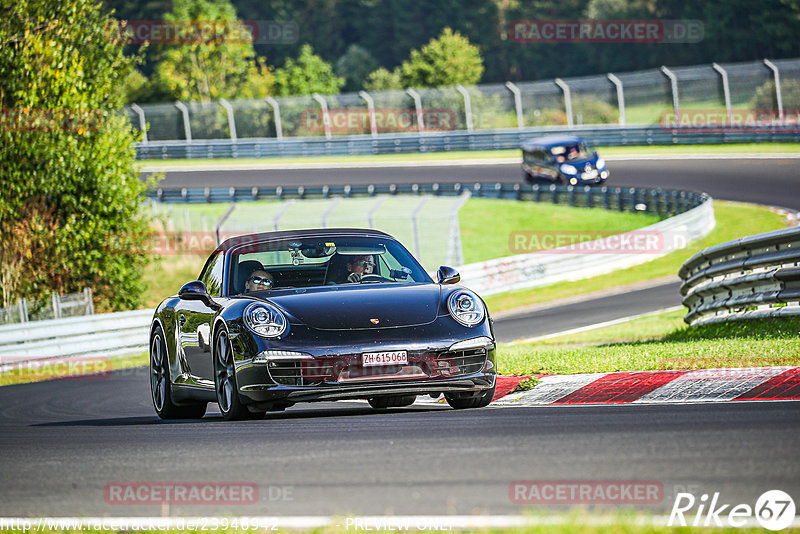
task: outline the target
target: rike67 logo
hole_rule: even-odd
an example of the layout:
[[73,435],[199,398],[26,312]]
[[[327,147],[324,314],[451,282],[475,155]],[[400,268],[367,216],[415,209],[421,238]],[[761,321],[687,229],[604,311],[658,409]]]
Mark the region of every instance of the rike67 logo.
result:
[[720,493],[716,492],[711,496],[704,494],[698,499],[691,493],[677,493],[667,526],[722,527],[742,527],[753,523],[753,519],[763,528],[775,531],[785,529],[792,525],[796,511],[795,504],[791,496],[780,490],[771,490],[762,494],[757,500],[753,508],[748,504],[731,505],[720,501]]

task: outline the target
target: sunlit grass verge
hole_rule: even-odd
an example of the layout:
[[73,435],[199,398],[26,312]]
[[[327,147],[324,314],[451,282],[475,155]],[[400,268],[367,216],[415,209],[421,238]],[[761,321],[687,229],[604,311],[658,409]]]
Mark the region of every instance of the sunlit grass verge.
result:
[[[580,231],[591,239],[599,233],[603,235],[621,233],[643,227],[658,221],[659,217],[655,214],[620,212],[599,209],[571,208],[552,204],[493,199],[473,198],[464,205],[459,214],[465,263],[481,261],[514,254],[509,242],[512,232],[530,230],[554,232],[562,232],[571,237]],[[143,296],[145,306],[154,307],[165,297],[176,294],[181,285],[197,278],[207,256],[203,254],[174,252],[155,259],[153,266],[145,272],[144,280],[147,288]],[[204,226],[198,222],[204,218],[211,228],[229,206],[225,204],[211,204],[196,204],[161,207],[164,224],[168,227],[167,221],[171,216],[177,223],[190,218],[199,229]],[[285,221],[303,221],[307,225],[330,201],[307,201],[295,204],[282,216]],[[330,215],[345,214],[353,220],[362,214],[366,225],[369,209],[375,199],[344,199]],[[410,197],[389,198],[381,207],[401,213],[409,213],[419,200]],[[259,201],[244,204],[248,211],[271,220],[267,215],[280,209],[280,203]],[[396,232],[410,232],[410,224],[386,219],[385,224],[398,226],[394,231],[385,226],[381,227],[402,241],[408,247],[413,247],[413,241]],[[209,234],[207,244],[214,244]],[[168,216],[166,211],[170,209],[175,210]]]
[[[172,167],[219,165],[246,165],[274,163],[276,165],[316,163],[376,163],[422,161],[446,161],[464,159],[490,159],[521,158],[520,149],[507,149],[503,150],[431,152],[421,153],[339,156],[283,157],[198,159],[186,160],[179,159],[167,160],[139,160],[139,165],[143,167],[165,169]],[[767,153],[771,154],[790,153],[800,153],[800,143],[744,143],[738,144],[680,145],[648,145],[638,146],[596,147],[602,156],[631,155],[712,154],[749,153]]]
[[465,264],[483,261],[528,252],[528,250],[514,250],[513,235],[532,233],[545,233],[554,237],[561,235],[581,241],[595,239],[598,234],[609,235],[623,233],[656,223],[661,219],[658,215],[649,213],[636,213],[611,211],[598,208],[575,208],[550,204],[496,199],[475,198],[469,200],[459,212],[462,245]]
[[107,378],[112,371],[141,367],[149,364],[149,354],[145,352],[140,354],[117,357],[97,357],[71,361],[66,358],[57,358],[49,360],[12,364],[12,368],[0,374],[0,386],[37,382],[48,380],[90,380]]
[[[659,317],[638,319],[624,325],[619,325],[611,332],[589,332],[525,344],[502,344],[498,350],[497,367],[499,372],[506,375],[565,374],[601,372],[724,368],[800,365],[800,318],[769,319],[724,323],[698,327],[683,326],[664,332],[666,326],[676,320],[675,311]],[[614,339],[634,339],[660,332],[664,334],[656,339],[620,342]],[[603,343],[588,346],[575,343]]]
[[[753,204],[714,200],[716,225],[710,234],[703,239],[694,241],[685,249],[678,250],[650,262],[629,268],[609,273],[600,272],[595,277],[569,282],[562,282],[552,285],[487,296],[484,298],[490,311],[494,313],[519,307],[617,287],[637,282],[677,275],[678,270],[684,261],[703,248],[741,237],[787,227],[784,216],[773,211],[767,207]],[[542,228],[548,228],[549,221],[541,221]]]

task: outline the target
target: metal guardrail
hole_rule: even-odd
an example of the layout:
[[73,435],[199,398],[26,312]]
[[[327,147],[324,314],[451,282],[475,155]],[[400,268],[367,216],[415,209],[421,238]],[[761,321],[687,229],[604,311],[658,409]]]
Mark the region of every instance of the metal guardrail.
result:
[[136,155],[139,160],[286,157],[348,155],[368,155],[404,153],[517,149],[523,141],[541,135],[564,133],[583,137],[595,146],[706,144],[779,142],[800,142],[800,128],[796,125],[790,128],[778,125],[739,131],[716,128],[669,128],[658,126],[623,126],[609,125],[571,128],[564,127],[505,129],[469,132],[463,131],[342,136],[330,138],[313,137],[285,138],[262,138],[177,141],[153,141],[137,144]]
[[153,310],[137,310],[78,317],[31,322],[26,323],[0,326],[0,365],[17,364],[29,361],[68,357],[97,356],[105,357],[146,351],[149,344],[149,329],[153,315]]
[[619,211],[646,212],[672,215],[685,212],[701,204],[706,197],[703,193],[665,189],[548,185],[492,182],[473,183],[441,183],[347,185],[329,186],[285,186],[255,187],[159,189],[148,192],[148,198],[162,202],[203,203],[253,201],[258,200],[289,200],[343,197],[350,198],[383,195],[410,195],[459,196],[468,190],[472,197],[543,202],[578,207],[593,207]]
[[741,238],[707,248],[688,259],[678,271],[683,281],[681,289],[684,305],[689,309],[683,321],[691,325],[697,325],[715,322],[756,318],[800,315],[800,226]]

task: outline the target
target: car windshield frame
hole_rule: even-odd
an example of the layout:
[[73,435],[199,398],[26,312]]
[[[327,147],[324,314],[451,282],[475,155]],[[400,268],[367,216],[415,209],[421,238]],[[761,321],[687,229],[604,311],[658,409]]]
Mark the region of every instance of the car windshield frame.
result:
[[[347,256],[373,255],[374,260],[381,265],[374,268],[381,274],[381,280],[371,279],[361,283],[392,283],[425,284],[434,283],[433,279],[411,253],[397,240],[389,236],[341,234],[305,234],[297,236],[270,237],[240,244],[226,251],[224,282],[224,293],[227,298],[248,295],[247,291],[238,291],[234,279],[240,262],[236,258],[253,254],[279,254],[281,263],[260,262],[267,272],[274,275],[274,271],[302,270],[302,266],[316,267],[325,266],[326,275],[321,284],[310,283],[297,285],[293,284],[284,285],[277,279],[276,286],[264,291],[278,291],[284,289],[305,289],[325,287],[340,287],[346,283],[326,284],[329,263],[334,255]],[[304,246],[313,242],[335,245],[330,251],[319,249],[309,256],[303,255],[303,248],[307,252],[311,249]],[[389,258],[398,264],[400,269],[391,269]],[[273,251],[268,250],[277,244],[281,244]],[[299,264],[288,260],[299,259]],[[295,243],[301,245],[297,247],[288,246]],[[293,253],[292,248],[298,252]],[[323,254],[315,257],[317,253]]]

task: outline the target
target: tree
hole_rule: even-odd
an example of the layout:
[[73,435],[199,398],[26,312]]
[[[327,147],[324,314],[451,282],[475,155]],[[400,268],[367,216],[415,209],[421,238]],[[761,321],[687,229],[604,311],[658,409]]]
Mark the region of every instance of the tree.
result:
[[341,87],[345,84],[345,80],[335,75],[331,66],[314,53],[312,46],[307,44],[302,46],[300,54],[296,60],[288,58],[284,67],[275,70],[275,82],[277,93],[282,96],[299,95],[308,95],[313,93],[328,94],[338,94]]
[[377,69],[368,75],[364,83],[364,89],[368,91],[381,91],[402,89],[403,87],[399,70],[397,69],[391,72],[382,67]]
[[354,44],[352,44],[342,56],[337,60],[335,71],[337,75],[345,79],[344,90],[353,92],[361,89],[368,75],[378,67],[378,64],[374,57],[364,48]]
[[445,28],[439,38],[432,40],[420,50],[413,50],[408,60],[403,62],[400,68],[400,74],[403,85],[407,87],[431,87],[450,86],[458,84],[476,84],[480,79],[484,69],[482,59],[478,48],[470,43],[468,39],[457,32],[453,32],[450,28]]
[[149,240],[148,222],[140,209],[144,188],[135,165],[134,138],[126,118],[119,113],[121,107],[119,86],[134,67],[135,59],[123,56],[123,43],[103,31],[113,22],[93,0],[21,0],[3,5],[0,23],[0,179],[0,235],[12,237],[0,256],[0,267],[14,276],[3,277],[5,302],[21,296],[41,298],[53,291],[68,293],[92,287],[98,310],[135,308],[142,290],[142,273],[149,261],[146,251]]
[[268,96],[273,82],[272,72],[262,57],[255,61],[254,45],[245,38],[246,28],[237,20],[235,10],[229,0],[176,0],[172,11],[165,15],[165,20],[174,23],[177,28],[187,28],[191,31],[207,25],[215,29],[210,38],[197,33],[197,38],[192,37],[180,42],[160,45],[161,52],[155,70],[155,83],[166,90],[177,100],[199,100],[207,102],[221,98],[239,98]]

